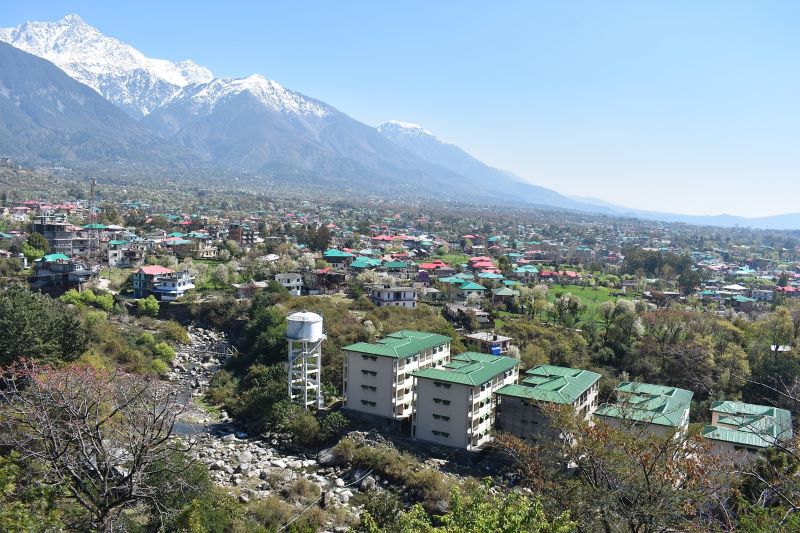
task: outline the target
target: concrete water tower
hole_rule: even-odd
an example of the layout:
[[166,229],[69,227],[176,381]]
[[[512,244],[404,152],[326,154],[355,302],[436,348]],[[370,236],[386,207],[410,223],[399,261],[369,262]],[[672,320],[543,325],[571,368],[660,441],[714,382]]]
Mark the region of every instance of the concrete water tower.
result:
[[308,408],[314,406],[318,409],[322,407],[321,374],[321,350],[322,342],[326,337],[323,333],[323,318],[319,315],[306,311],[292,313],[287,318],[288,364],[288,391],[290,399]]

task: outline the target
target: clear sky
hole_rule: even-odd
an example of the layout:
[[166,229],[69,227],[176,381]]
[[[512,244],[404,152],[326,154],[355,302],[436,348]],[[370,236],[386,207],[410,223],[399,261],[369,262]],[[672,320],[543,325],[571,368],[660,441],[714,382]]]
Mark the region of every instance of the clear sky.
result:
[[128,2],[1,0],[0,26],[13,26],[28,20],[55,20],[73,11],[105,33],[130,43],[152,57],[195,60],[220,76],[243,76],[258,72],[288,87],[324,101],[373,126],[392,118],[419,123],[444,140],[456,143],[480,159],[566,194],[592,196],[631,207],[695,214],[730,213],[752,217],[800,210],[800,2],[748,1],[625,2],[575,1],[318,1],[134,1]]

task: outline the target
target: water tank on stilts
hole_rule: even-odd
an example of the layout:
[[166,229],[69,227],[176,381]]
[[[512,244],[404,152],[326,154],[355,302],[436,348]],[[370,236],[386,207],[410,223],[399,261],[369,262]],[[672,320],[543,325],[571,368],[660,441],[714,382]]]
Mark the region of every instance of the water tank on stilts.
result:
[[287,330],[286,337],[288,344],[288,392],[291,400],[300,404],[307,408],[314,407],[318,409],[322,407],[321,374],[321,349],[322,343],[326,337],[323,332],[323,318],[319,315],[312,312],[304,311],[291,314],[287,318]]

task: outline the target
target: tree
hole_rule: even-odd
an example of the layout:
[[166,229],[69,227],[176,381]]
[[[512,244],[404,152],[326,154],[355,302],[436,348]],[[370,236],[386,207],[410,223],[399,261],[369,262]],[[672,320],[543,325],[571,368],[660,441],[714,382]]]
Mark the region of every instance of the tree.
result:
[[685,269],[678,277],[678,286],[682,293],[687,296],[693,293],[700,284],[701,280],[700,275],[697,271],[690,269]]
[[[708,444],[698,436],[684,437],[678,434],[656,436],[634,422],[623,422],[616,428],[598,420],[592,425],[569,409],[551,409],[543,407],[550,418],[550,425],[567,438],[549,442],[547,447],[538,448],[507,435],[500,435],[497,443],[514,458],[520,475],[526,484],[543,495],[548,508],[564,511],[586,531],[626,531],[638,533],[650,533],[672,530],[714,530],[706,524],[708,505],[722,491],[729,479],[729,473],[708,450]],[[571,465],[570,470],[574,475],[565,472],[564,465]]]
[[159,302],[152,294],[144,298],[137,300],[137,309],[138,313],[142,316],[157,317],[159,312],[160,308]]
[[6,456],[0,456],[0,531],[13,532],[39,531],[46,532],[64,531],[64,526],[59,517],[59,512],[53,505],[57,490],[51,487],[46,487],[34,481],[36,473],[32,465],[23,463],[16,452]]
[[45,254],[49,251],[49,243],[47,239],[41,234],[36,232],[32,232],[28,237],[27,242],[31,247],[35,249],[40,250]]
[[14,285],[4,291],[0,291],[0,365],[7,365],[21,358],[55,362],[71,361],[76,359],[88,348],[89,334],[87,328],[66,305],[45,295],[31,292],[21,285]]
[[407,511],[398,513],[393,517],[389,514],[396,506],[391,500],[385,497],[373,504],[368,505],[362,516],[358,531],[376,533],[386,531],[405,533],[425,532],[430,533],[459,533],[463,532],[478,533],[568,533],[574,530],[576,525],[570,518],[568,513],[563,513],[551,519],[547,515],[540,501],[531,499],[527,496],[515,491],[495,490],[488,481],[480,485],[463,489],[456,487],[452,490],[450,511],[440,517],[441,526],[433,526],[430,519],[421,505],[417,504]]
[[183,408],[175,389],[164,383],[125,373],[109,373],[89,368],[55,368],[30,364],[20,364],[4,369],[0,383],[0,443],[15,449],[23,460],[35,461],[43,465],[41,483],[63,486],[72,500],[84,510],[93,529],[112,532],[124,510],[143,504],[159,516],[168,514],[163,478],[168,476],[171,491],[191,490],[190,486],[181,486],[182,475],[189,467],[184,455],[191,446],[188,441],[172,438],[174,425]]
[[556,299],[554,303],[554,316],[558,322],[566,327],[573,327],[577,322],[580,315],[585,311],[585,307],[582,303],[580,297],[568,293]]

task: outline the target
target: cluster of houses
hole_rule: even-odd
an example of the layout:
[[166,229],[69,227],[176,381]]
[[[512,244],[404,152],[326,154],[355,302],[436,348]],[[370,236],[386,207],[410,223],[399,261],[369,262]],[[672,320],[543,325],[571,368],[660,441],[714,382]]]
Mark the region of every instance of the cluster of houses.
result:
[[[494,431],[511,434],[532,443],[565,438],[549,421],[548,407],[569,406],[581,417],[623,427],[634,427],[657,436],[686,435],[693,392],[675,387],[624,381],[615,388],[613,401],[599,403],[599,374],[586,370],[539,364],[520,375],[520,361],[502,354],[510,339],[489,334],[473,335],[467,340],[472,349],[486,349],[450,355],[450,337],[432,333],[403,330],[371,343],[361,342],[344,347],[344,407],[353,415],[379,421],[418,440],[469,450],[478,450],[491,441]],[[791,415],[787,410],[732,401],[718,401],[711,404],[711,423],[704,427],[701,434],[709,443],[713,453],[744,457],[792,438]]]

